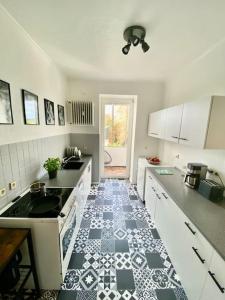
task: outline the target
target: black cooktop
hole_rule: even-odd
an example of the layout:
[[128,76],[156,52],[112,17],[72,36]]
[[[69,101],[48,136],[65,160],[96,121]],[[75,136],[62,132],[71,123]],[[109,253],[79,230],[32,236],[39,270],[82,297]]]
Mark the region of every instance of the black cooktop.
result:
[[[34,202],[37,198],[33,196],[34,195],[29,192],[28,193],[21,197],[17,199],[16,200],[14,204],[8,208],[5,212],[1,214],[1,217],[12,217],[23,218],[34,217],[32,214],[31,213]],[[38,218],[54,218],[58,216],[63,207],[70,195],[73,189],[71,188],[47,188],[46,191],[46,195],[49,196],[56,196],[60,198],[59,204],[57,208],[44,214],[36,215],[35,217]]]

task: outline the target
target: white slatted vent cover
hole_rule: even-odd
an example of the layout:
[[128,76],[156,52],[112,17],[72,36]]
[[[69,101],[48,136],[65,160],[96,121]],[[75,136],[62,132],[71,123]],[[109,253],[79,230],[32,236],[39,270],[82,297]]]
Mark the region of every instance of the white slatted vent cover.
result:
[[93,102],[83,101],[68,101],[67,104],[67,113],[68,123],[78,125],[94,125],[94,107]]

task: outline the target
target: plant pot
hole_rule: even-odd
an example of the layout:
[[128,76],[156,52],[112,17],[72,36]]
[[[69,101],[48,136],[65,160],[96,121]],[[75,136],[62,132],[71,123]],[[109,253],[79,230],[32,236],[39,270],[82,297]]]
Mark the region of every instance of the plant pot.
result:
[[49,178],[50,179],[56,178],[57,176],[57,170],[53,170],[55,171],[48,172]]

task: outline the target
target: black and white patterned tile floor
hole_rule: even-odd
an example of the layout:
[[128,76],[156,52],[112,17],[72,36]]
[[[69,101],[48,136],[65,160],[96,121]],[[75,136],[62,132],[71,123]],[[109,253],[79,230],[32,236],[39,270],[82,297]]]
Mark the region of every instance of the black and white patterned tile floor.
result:
[[86,204],[80,229],[75,243],[73,252],[65,279],[59,294],[59,300],[92,300],[96,299],[103,300],[112,299],[167,300],[187,300],[187,298],[161,239],[149,214],[138,197],[135,186],[124,180],[108,179],[102,180],[99,185],[93,185]]

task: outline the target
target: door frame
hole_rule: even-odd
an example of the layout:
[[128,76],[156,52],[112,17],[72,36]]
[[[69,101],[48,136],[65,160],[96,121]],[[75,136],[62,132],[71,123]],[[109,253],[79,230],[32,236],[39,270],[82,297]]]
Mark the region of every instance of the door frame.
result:
[[129,116],[129,120],[128,131],[129,129],[127,148],[131,150],[127,152],[127,162],[128,174],[126,177],[122,176],[110,176],[110,178],[128,178],[132,182],[133,174],[134,146],[135,134],[136,122],[137,100],[137,95],[128,95],[106,94],[99,94],[99,133],[100,137],[99,142],[99,164],[100,178],[105,178],[104,173],[104,104],[130,104]]

